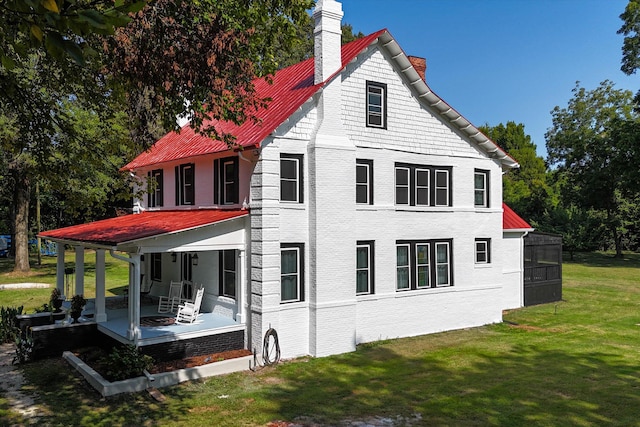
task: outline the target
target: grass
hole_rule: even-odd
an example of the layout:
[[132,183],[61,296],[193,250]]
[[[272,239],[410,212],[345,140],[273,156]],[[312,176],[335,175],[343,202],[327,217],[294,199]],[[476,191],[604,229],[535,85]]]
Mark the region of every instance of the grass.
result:
[[[36,257],[30,258],[31,266],[31,272],[27,274],[19,274],[13,273],[13,259],[0,258],[0,284],[36,282],[49,284],[51,288],[0,290],[0,306],[24,306],[24,311],[29,313],[49,302],[51,290],[56,285],[56,257],[42,257],[42,263],[38,267]],[[128,283],[128,266],[124,261],[118,260],[106,255],[105,260],[107,296],[122,294],[124,289]],[[91,298],[95,297],[95,252],[91,250],[85,250],[85,274],[84,291],[85,297]],[[75,253],[71,251],[65,251],[65,266],[70,267],[75,266]],[[71,294],[75,293],[72,287]]]
[[[324,358],[302,358],[255,372],[243,372],[162,389],[168,400],[158,404],[145,393],[102,399],[74,372],[58,359],[25,365],[24,371],[30,383],[29,389],[49,408],[49,416],[41,422],[48,425],[80,425],[262,426],[276,420],[335,425],[346,419],[364,419],[370,416],[400,417],[412,425],[499,426],[640,426],[640,310],[640,254],[625,254],[625,260],[615,260],[608,253],[581,255],[564,266],[564,301],[511,311],[505,314],[505,323],[470,329],[362,345],[354,353]],[[0,425],[6,419],[0,402]]]

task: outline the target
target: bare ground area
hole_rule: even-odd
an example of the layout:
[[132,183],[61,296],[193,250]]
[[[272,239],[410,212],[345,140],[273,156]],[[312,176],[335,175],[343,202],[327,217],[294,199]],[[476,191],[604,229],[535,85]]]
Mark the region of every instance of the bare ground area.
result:
[[24,383],[24,379],[20,370],[12,362],[15,355],[15,349],[13,344],[2,344],[0,347],[0,389],[3,395],[8,401],[12,409],[21,415],[25,420],[31,424],[36,424],[38,417],[45,415],[43,408],[37,404],[32,396],[23,392],[22,388]]

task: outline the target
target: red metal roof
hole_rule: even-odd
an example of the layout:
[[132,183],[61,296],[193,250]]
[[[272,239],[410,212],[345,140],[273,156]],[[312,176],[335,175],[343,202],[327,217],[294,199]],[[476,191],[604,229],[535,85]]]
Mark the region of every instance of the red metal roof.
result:
[[41,237],[57,240],[72,241],[95,244],[103,246],[117,246],[118,244],[179,231],[183,231],[223,221],[248,215],[248,210],[197,209],[199,210],[178,210],[146,211],[139,214],[132,214],[104,220],[52,230],[40,233]]
[[507,205],[503,202],[503,230],[519,230],[528,229],[533,230],[533,228],[523,219],[518,215]]
[[[273,76],[271,85],[263,78],[254,80],[255,90],[259,97],[270,99],[267,108],[261,108],[256,113],[259,123],[248,120],[239,126],[229,122],[207,121],[204,125],[214,124],[220,132],[232,134],[236,137],[236,143],[242,147],[258,146],[262,141],[288,118],[325,83],[314,85],[314,59],[310,58],[304,61],[278,71]],[[170,132],[158,140],[148,151],[144,152],[121,169],[130,170],[155,164],[228,150],[227,145],[223,142],[213,140],[197,133],[187,124],[181,129],[180,133]],[[345,66],[367,47],[376,40],[379,35],[387,30],[382,29],[370,35],[342,46],[342,66]]]

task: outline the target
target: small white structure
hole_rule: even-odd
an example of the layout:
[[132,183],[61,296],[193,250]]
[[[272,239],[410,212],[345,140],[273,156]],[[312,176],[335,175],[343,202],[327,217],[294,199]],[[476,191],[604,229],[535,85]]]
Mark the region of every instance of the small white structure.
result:
[[[147,195],[138,201],[140,215],[41,233],[49,239],[95,249],[125,251],[132,266],[132,288],[126,341],[144,343],[135,296],[140,277],[158,282],[151,293],[167,296],[170,280],[189,280],[203,284],[205,290],[201,318],[213,313],[230,318],[244,329],[244,348],[261,350],[263,334],[270,328],[277,329],[283,358],[304,355],[322,356],[352,351],[361,343],[501,322],[503,309],[522,305],[522,237],[530,228],[527,223],[506,232],[503,227],[502,174],[519,164],[431,90],[424,79],[425,59],[407,57],[390,33],[384,29],[340,47],[341,4],[333,0],[318,0],[315,12],[315,57],[277,72],[271,86],[262,80],[255,81],[259,95],[273,99],[267,108],[259,111],[260,123],[248,122],[240,126],[217,122],[220,129],[235,134],[239,151],[195,133],[187,124],[179,134],[171,132],[123,168],[140,178]],[[98,323],[108,320],[98,307]]]

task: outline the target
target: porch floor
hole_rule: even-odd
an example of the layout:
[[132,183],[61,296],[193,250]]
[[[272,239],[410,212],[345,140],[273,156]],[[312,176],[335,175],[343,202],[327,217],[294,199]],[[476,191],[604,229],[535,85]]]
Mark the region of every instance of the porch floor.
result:
[[[215,313],[201,313],[193,324],[185,324],[175,323],[170,325],[150,326],[140,326],[141,336],[139,340],[139,345],[144,345],[179,340],[217,334],[240,329],[244,329],[244,325],[237,322],[232,318]],[[98,323],[98,329],[104,333],[122,342],[127,342],[127,330],[129,326],[127,317],[128,309],[123,308],[110,309],[106,308],[107,321]],[[175,317],[175,313],[158,313],[156,303],[143,305],[140,308],[140,317],[157,316]]]

